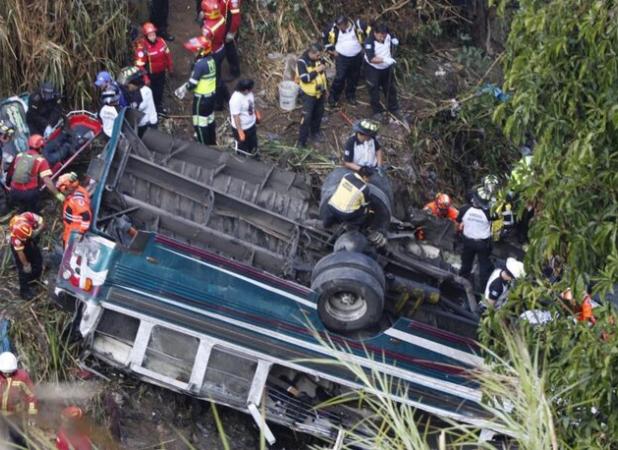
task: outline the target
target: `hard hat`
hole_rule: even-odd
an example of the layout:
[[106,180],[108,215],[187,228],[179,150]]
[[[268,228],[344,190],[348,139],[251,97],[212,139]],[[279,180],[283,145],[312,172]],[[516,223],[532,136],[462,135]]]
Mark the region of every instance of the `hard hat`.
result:
[[483,186],[486,192],[489,193],[494,193],[499,184],[499,180],[497,176],[495,175],[488,175],[484,177],[483,182]]
[[9,136],[9,137],[13,135],[15,131],[15,127],[11,121],[0,119],[0,135]]
[[45,140],[42,136],[38,134],[34,134],[29,137],[28,141],[28,145],[30,149],[39,150],[45,145]]
[[56,188],[63,192],[63,193],[68,190],[75,190],[79,185],[78,175],[74,172],[69,172],[60,176],[56,184]]
[[525,276],[524,264],[520,261],[519,261],[512,257],[508,257],[506,261],[506,269],[512,276],[512,277],[516,279]]
[[448,209],[451,205],[451,201],[450,197],[446,194],[442,193],[438,193],[435,198],[435,201],[438,208],[443,210]]
[[218,0],[202,0],[201,5],[201,9],[203,12],[205,17],[209,19],[216,19],[221,16],[221,12],[220,5]]
[[73,422],[79,421],[82,419],[84,414],[82,409],[80,407],[72,405],[64,408],[61,414],[62,421]]
[[29,239],[32,235],[33,231],[32,226],[26,221],[21,219],[20,215],[16,215],[10,220],[9,227],[11,235],[16,238],[20,240],[25,241]]
[[101,71],[97,74],[94,85],[100,88],[107,84],[112,82],[113,81],[112,77],[110,73],[106,71]]
[[183,44],[184,47],[191,52],[205,55],[209,54],[212,50],[212,42],[204,36],[198,36],[191,39]]
[[39,89],[39,92],[43,100],[48,101],[52,100],[58,97],[58,93],[55,88],[51,82],[46,81],[41,84],[41,85]]
[[3,352],[0,356],[0,372],[5,373],[14,373],[17,369],[17,359],[15,355],[11,352]]
[[101,102],[106,105],[112,105],[119,102],[120,98],[120,96],[118,92],[114,89],[107,89],[101,93]]
[[156,27],[153,23],[149,22],[147,22],[143,24],[142,28],[142,32],[144,36],[146,36],[150,33],[155,33],[157,32],[157,28]]
[[361,133],[368,136],[375,137],[377,133],[378,129],[378,124],[374,121],[367,119],[363,119],[356,122],[353,126],[353,131],[356,132]]
[[143,72],[139,68],[135,66],[128,66],[121,69],[121,70],[117,80],[120,85],[126,86],[132,82],[137,80],[143,76]]

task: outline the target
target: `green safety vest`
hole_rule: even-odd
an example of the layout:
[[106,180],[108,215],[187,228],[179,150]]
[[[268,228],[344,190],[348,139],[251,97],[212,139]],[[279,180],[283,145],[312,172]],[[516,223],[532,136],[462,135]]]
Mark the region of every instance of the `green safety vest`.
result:
[[207,57],[197,62],[200,64],[207,64],[208,68],[208,73],[202,74],[194,91],[194,94],[199,95],[212,95],[216,90],[216,67],[214,59],[211,57]]

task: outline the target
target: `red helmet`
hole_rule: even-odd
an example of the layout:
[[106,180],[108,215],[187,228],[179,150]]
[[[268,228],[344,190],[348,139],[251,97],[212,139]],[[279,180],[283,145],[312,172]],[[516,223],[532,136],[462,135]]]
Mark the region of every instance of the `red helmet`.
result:
[[82,409],[76,406],[68,406],[63,410],[61,414],[61,418],[65,421],[71,422],[75,422],[81,420],[84,414]]
[[216,19],[221,17],[221,11],[220,4],[218,0],[202,0],[201,5],[201,9],[203,12],[205,17],[209,19]]
[[183,44],[186,49],[194,53],[198,53],[206,55],[212,51],[212,41],[203,36],[198,36],[191,39]]
[[143,24],[142,29],[143,35],[146,36],[150,33],[156,33],[157,29],[154,24],[150,22],[147,22]]
[[435,198],[435,200],[436,204],[439,209],[444,210],[448,209],[451,205],[451,201],[450,197],[446,194],[442,193],[438,193]]
[[39,150],[45,145],[45,142],[44,137],[38,134],[33,134],[35,135],[30,136],[28,140],[28,145],[30,149]]
[[32,227],[27,220],[22,219],[20,215],[15,215],[11,220],[9,224],[10,234],[14,237],[22,241],[28,240],[32,235],[33,231]]

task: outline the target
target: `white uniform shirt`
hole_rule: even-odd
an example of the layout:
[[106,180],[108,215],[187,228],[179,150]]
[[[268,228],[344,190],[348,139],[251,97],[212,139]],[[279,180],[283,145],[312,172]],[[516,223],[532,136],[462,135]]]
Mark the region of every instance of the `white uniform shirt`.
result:
[[104,105],[99,112],[99,116],[102,122],[103,127],[103,131],[107,137],[111,137],[115,120],[118,116],[118,111],[114,106],[108,105]]
[[463,215],[460,222],[463,224],[463,234],[465,238],[476,240],[487,239],[491,237],[491,223],[486,214],[481,208],[470,207]]
[[335,47],[336,52],[341,55],[347,57],[353,57],[358,55],[362,51],[362,47],[357,38],[354,26],[350,26],[347,30],[343,31],[339,30],[337,41]]
[[358,141],[355,136],[352,136],[345,146],[344,151],[344,161],[349,161],[361,166],[376,167],[378,164],[377,157],[376,138],[370,138],[363,142]]
[[[391,38],[390,34],[387,34],[383,44],[376,40],[374,42],[375,57],[386,59],[391,57]],[[387,68],[391,65],[383,62],[378,64],[372,63],[365,57],[366,61],[373,67],[382,70]]]
[[138,107],[138,110],[144,114],[138,125],[140,126],[153,125],[158,124],[158,118],[156,108],[154,102],[152,91],[148,86],[143,86],[140,90],[142,101]]
[[234,115],[239,115],[241,126],[243,130],[248,130],[256,123],[254,94],[250,92],[249,94],[244,94],[236,90],[232,95],[229,101],[229,105],[232,127],[236,130],[236,124],[234,120]]

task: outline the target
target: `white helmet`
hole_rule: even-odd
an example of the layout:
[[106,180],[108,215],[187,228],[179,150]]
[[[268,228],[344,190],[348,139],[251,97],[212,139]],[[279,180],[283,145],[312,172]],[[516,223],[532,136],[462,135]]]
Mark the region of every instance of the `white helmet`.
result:
[[15,355],[11,352],[3,352],[0,356],[0,372],[5,373],[14,373],[17,369],[17,359]]
[[514,258],[510,257],[506,261],[506,268],[509,273],[516,279],[525,276],[524,264]]

